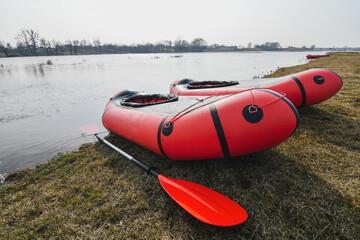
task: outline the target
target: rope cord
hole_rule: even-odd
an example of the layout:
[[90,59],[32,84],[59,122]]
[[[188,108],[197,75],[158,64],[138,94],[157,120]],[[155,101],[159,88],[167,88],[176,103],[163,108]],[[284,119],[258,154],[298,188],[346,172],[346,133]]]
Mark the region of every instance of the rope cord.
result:
[[[203,106],[208,105],[206,104],[202,105],[197,107],[197,108],[192,109],[186,112],[183,111],[185,111],[201,102],[210,98],[214,96],[210,96],[208,97],[207,97],[203,99],[195,99],[198,101],[193,104],[187,107],[176,114],[169,122],[165,124],[165,128],[169,128],[171,123],[172,123],[186,114],[194,110]],[[184,113],[181,115],[179,114]]]
[[285,97],[285,94],[281,92],[281,97],[278,98],[268,103],[264,104],[260,106],[255,106],[255,98],[252,91],[253,90],[258,88],[249,88],[240,92],[232,94],[226,95],[225,96],[196,107],[191,109],[189,108],[193,107],[199,103],[212,97],[214,96],[210,96],[203,99],[195,99],[198,100],[198,101],[182,110],[173,117],[169,122],[165,124],[165,128],[169,128],[171,124],[185,115],[195,110],[205,106],[216,102],[243,92],[249,91],[251,95],[252,100],[252,104],[251,108],[255,109],[256,110],[252,110],[249,108],[250,113],[252,114],[257,112],[257,109],[261,108],[274,103]]
[[253,110],[249,109],[250,113],[253,114],[251,113],[256,113],[257,111],[257,109],[262,108],[266,106],[274,103],[278,101],[286,96],[286,94],[282,92],[279,94],[282,96],[272,101],[267,103],[260,106],[258,106],[256,107],[254,103],[255,99],[251,90],[256,89],[254,88],[250,88],[249,91],[251,95],[252,99],[252,106],[250,106],[256,110]]
[[[246,89],[242,91],[237,93],[226,95],[223,97],[204,104],[196,107],[187,111],[186,110],[194,106],[199,103],[212,97],[214,96],[210,96],[206,98],[202,99],[196,99],[199,101],[195,103],[186,108],[175,115],[169,122],[165,124],[165,128],[169,128],[171,124],[172,123],[179,119],[183,116],[195,110],[205,106],[221,100],[241,93],[249,90],[250,89]],[[185,111],[187,112],[184,112]]]
[[249,88],[240,92],[228,95],[210,102],[206,103],[195,108],[191,109],[187,111],[186,110],[194,106],[200,102],[204,102],[203,101],[208,99],[212,96],[199,100],[195,103],[186,108],[178,113],[166,124],[165,123],[165,128],[171,127],[170,126],[170,124],[181,118],[183,116],[193,111],[202,107],[213,103],[240,93],[248,91],[250,92],[252,100],[252,104],[249,108],[249,112],[252,114],[257,112],[257,109],[265,107],[278,101],[286,96],[286,94],[282,92],[281,91],[281,96],[274,100],[265,104],[259,106],[255,106],[255,99],[254,95],[252,91],[253,90],[259,88]]

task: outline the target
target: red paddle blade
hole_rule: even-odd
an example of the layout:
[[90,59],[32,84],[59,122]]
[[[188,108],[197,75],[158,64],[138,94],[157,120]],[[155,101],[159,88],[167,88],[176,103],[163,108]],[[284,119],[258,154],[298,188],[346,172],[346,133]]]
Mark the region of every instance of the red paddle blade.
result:
[[97,125],[91,124],[92,125],[87,125],[80,128],[81,131],[86,134],[90,135],[94,135],[99,133],[99,130]]
[[176,202],[197,219],[211,225],[220,226],[224,227],[233,226],[243,223],[247,218],[247,212],[239,205],[230,199],[219,193],[213,190],[199,184],[183,180],[169,178],[160,174],[158,178],[163,188]]

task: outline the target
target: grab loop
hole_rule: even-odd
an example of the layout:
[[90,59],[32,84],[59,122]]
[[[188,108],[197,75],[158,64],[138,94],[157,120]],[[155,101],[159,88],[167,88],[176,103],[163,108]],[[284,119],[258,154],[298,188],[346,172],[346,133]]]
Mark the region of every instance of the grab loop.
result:
[[264,115],[263,108],[266,106],[274,103],[285,97],[285,93],[281,93],[281,96],[280,96],[274,100],[264,104],[260,105],[261,106],[255,105],[255,100],[253,92],[252,94],[252,89],[248,89],[251,95],[252,100],[252,104],[250,105],[245,106],[243,110],[243,115],[244,119],[250,123],[255,124],[262,120],[262,119]]
[[260,108],[253,105],[251,105],[251,107],[250,105],[248,109],[250,114],[258,113],[257,112],[258,110],[256,109]]

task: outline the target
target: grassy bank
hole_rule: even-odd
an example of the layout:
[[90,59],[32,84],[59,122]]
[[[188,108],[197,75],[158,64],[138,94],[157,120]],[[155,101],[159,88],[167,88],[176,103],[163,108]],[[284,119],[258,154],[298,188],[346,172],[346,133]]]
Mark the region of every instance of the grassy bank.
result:
[[229,197],[244,207],[250,216],[243,225],[230,228],[221,228],[203,224],[191,216],[169,198],[155,179],[146,175],[123,158],[105,146],[98,143],[81,147],[77,152],[57,156],[49,162],[32,169],[25,170],[8,177],[6,186],[0,188],[0,238],[9,239],[53,238],[146,239],[357,239],[360,235],[360,122],[360,53],[334,53],[329,57],[316,60],[304,65],[279,70],[270,77],[286,75],[312,68],[325,68],[335,71],[343,78],[344,86],[334,97],[323,103],[299,109],[301,123],[291,138],[274,148],[228,161],[173,162],[158,156],[130,142],[115,136],[108,137],[110,141],[138,159],[142,160],[148,165],[156,167],[170,177],[192,181],[209,187]]

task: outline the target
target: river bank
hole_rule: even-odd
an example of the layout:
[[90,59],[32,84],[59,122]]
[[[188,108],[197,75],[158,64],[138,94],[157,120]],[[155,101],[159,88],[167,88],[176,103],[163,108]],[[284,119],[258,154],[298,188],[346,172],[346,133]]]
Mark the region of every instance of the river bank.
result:
[[77,151],[69,154],[60,154],[47,163],[9,175],[6,181],[6,186],[0,188],[0,235],[7,239],[57,238],[140,239],[286,239],[294,238],[305,239],[356,239],[360,234],[360,161],[359,157],[360,141],[360,53],[332,53],[330,57],[315,60],[303,65],[279,69],[268,78],[282,76],[312,68],[325,68],[336,72],[343,78],[344,84],[342,89],[332,98],[320,104],[299,109],[301,121],[293,136],[278,146],[269,150],[244,156],[228,161],[215,161],[175,162],[167,160],[132,143],[116,136],[110,136],[108,140],[148,165],[153,166],[170,177],[192,181],[211,188],[227,196],[244,207],[249,215],[248,220],[240,226],[229,228],[219,228],[203,224],[192,217],[169,198],[156,181],[128,163],[125,159],[99,143],[84,145]]

